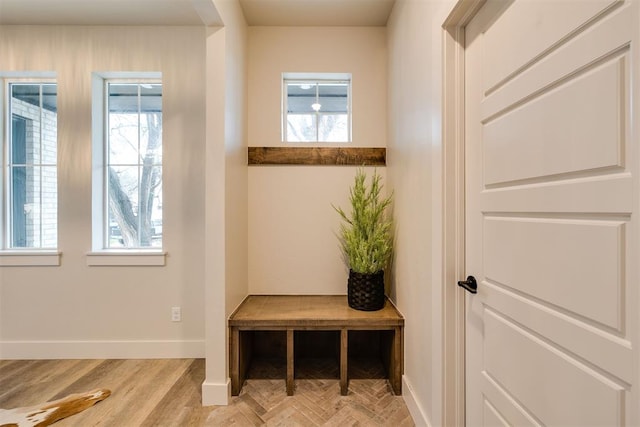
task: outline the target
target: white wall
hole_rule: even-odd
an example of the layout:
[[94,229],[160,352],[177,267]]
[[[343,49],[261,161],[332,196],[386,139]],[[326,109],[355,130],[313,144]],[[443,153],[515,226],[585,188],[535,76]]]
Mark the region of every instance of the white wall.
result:
[[228,363],[227,318],[247,294],[247,158],[246,138],[247,120],[246,108],[247,98],[246,82],[247,66],[247,27],[237,0],[217,0],[215,4],[225,27],[208,29],[207,38],[206,92],[207,96],[206,153],[206,215],[204,233],[206,241],[206,256],[202,267],[205,272],[206,338],[206,378],[202,387],[202,401],[204,405],[226,404],[230,394]]
[[234,22],[227,27],[226,38],[226,88],[225,100],[226,104],[225,119],[225,151],[226,155],[225,182],[226,186],[225,203],[226,212],[225,216],[226,230],[225,242],[226,254],[226,313],[228,317],[247,295],[248,285],[248,232],[247,228],[248,216],[248,179],[247,156],[247,54],[248,36],[243,14],[237,1],[230,1],[226,7],[220,8],[226,22]]
[[[60,267],[0,267],[0,358],[163,357],[201,357],[204,353],[204,246],[205,100],[203,88],[205,80],[205,29],[193,27],[108,27],[0,26],[0,71],[47,71],[56,73],[58,85],[59,245],[62,255]],[[163,79],[163,150],[164,248],[168,253],[165,267],[87,267],[85,254],[91,250],[91,137],[91,76],[95,71],[161,71]],[[182,306],[182,322],[172,323],[170,319],[171,306]]]
[[[282,72],[349,72],[353,73],[354,146],[388,147],[388,168],[378,168],[387,178],[387,187],[395,191],[396,251],[391,295],[406,318],[404,393],[417,424],[442,424],[442,359],[441,206],[441,25],[454,1],[430,2],[398,0],[387,28],[246,28],[236,0],[215,1],[226,27],[219,28],[0,27],[0,56],[3,70],[57,71],[59,87],[60,247],[63,253],[61,267],[0,268],[0,357],[35,357],[202,356],[206,339],[207,378],[203,387],[203,403],[226,403],[228,392],[226,317],[247,293],[346,293],[346,275],[335,236],[339,221],[330,204],[346,205],[354,167],[250,167],[247,174],[245,145],[280,147],[280,80]],[[91,71],[162,71],[164,84],[165,198],[165,246],[169,254],[166,267],[86,267],[85,254],[91,247]],[[183,306],[183,323],[171,323],[169,307]],[[248,88],[241,82],[248,71]]]
[[[347,269],[343,264],[336,236],[340,220],[330,204],[347,207],[348,191],[356,171],[356,167],[308,166],[250,166],[249,171],[248,229],[249,233],[249,294],[346,294]],[[381,27],[249,27],[248,113],[249,121],[248,146],[286,146],[281,141],[281,81],[283,72],[327,72],[352,74],[353,142],[347,146],[366,147],[386,147],[387,77],[386,29]],[[382,167],[377,169],[383,177],[386,169]]]
[[442,131],[442,24],[455,2],[450,0],[429,2],[406,0],[397,0],[388,24],[389,56],[389,96],[388,183],[395,189],[396,247],[394,265],[394,279],[395,299],[406,320],[405,333],[405,358],[404,395],[416,424],[443,425],[442,396],[444,392],[444,381],[454,381],[443,377],[442,342],[442,303],[443,287],[450,284],[442,284]]

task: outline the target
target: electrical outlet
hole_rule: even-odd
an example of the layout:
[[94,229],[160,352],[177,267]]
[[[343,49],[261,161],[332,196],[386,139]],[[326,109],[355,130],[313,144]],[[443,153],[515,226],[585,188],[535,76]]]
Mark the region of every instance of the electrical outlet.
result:
[[181,320],[181,307],[172,307],[171,312],[171,321],[174,322],[180,322]]

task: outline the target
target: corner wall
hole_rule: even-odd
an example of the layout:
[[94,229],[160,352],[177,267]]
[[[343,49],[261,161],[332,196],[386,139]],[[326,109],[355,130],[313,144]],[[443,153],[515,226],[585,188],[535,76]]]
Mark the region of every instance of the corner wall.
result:
[[[249,146],[312,146],[386,147],[387,81],[386,29],[382,27],[249,27],[249,131]],[[357,168],[350,166],[250,166],[249,172],[248,208],[249,252],[248,273],[250,294],[346,294],[347,270],[343,263],[336,233],[339,229],[340,219],[331,204],[347,208],[349,191]],[[331,73],[352,73],[352,142],[328,144],[282,143],[281,131],[282,76],[284,72]],[[379,166],[378,171],[384,178],[386,168]],[[374,168],[367,168],[368,175]]]
[[204,302],[206,309],[206,377],[202,387],[202,405],[227,405],[230,394],[228,363],[227,318],[247,294],[247,167],[246,120],[247,26],[237,0],[217,0],[215,4],[224,24],[223,28],[209,28],[207,33],[206,52],[206,97],[207,101],[206,142],[206,213],[204,233],[206,254],[202,267],[205,273],[205,285]]
[[396,303],[406,319],[405,334],[405,368],[403,393],[416,425],[442,425],[444,382],[453,380],[443,377],[443,288],[449,284],[442,283],[442,128],[442,24],[456,2],[452,0],[437,2],[397,0],[387,27],[388,33],[389,93],[388,182],[395,190],[396,247],[393,276]]

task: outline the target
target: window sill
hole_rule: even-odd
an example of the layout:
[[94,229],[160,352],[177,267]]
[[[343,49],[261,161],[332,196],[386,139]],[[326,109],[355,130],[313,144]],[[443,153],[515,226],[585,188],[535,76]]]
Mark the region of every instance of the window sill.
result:
[[0,267],[18,267],[23,266],[27,267],[44,266],[60,266],[61,253],[57,251],[28,251],[0,251]]
[[166,252],[158,251],[100,251],[98,252],[91,252],[87,254],[87,266],[164,266],[165,264]]

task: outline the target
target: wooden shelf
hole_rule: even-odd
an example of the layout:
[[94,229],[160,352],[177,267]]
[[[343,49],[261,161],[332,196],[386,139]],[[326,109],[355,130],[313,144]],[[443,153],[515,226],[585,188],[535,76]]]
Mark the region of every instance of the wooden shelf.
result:
[[386,148],[354,147],[248,147],[248,165],[252,166],[261,165],[321,165],[386,166]]

